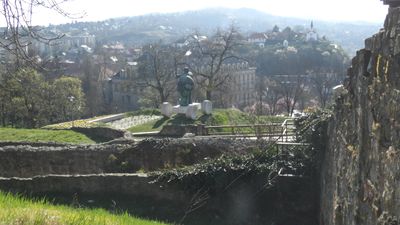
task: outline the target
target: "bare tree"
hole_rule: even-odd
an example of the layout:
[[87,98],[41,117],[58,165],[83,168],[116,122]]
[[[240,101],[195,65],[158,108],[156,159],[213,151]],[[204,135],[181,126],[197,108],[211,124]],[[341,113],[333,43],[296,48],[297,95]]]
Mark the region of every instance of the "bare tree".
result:
[[157,93],[158,104],[167,101],[176,90],[176,84],[177,67],[180,65],[178,61],[179,59],[177,50],[171,46],[164,46],[160,43],[155,43],[143,47],[143,54],[139,61],[139,79],[137,79],[137,85],[142,86],[146,86],[150,88]]
[[278,112],[278,107],[277,109],[278,102],[281,97],[281,94],[280,87],[279,83],[271,79],[267,79],[266,82],[266,86],[265,97],[266,101],[270,107],[270,115],[276,115]]
[[205,89],[206,99],[211,100],[213,91],[214,91],[223,86],[229,79],[230,73],[222,71],[223,65],[233,59],[240,59],[237,55],[235,51],[240,44],[239,34],[237,30],[233,25],[227,31],[219,30],[213,36],[209,38],[196,34],[192,35],[191,42],[191,49],[192,57],[190,62],[188,62],[190,69],[193,71],[194,75],[200,77],[200,85]]
[[334,73],[313,71],[312,73],[311,71],[311,82],[312,88],[317,97],[320,104],[321,108],[325,108],[332,94],[332,88],[336,85],[340,83],[340,79],[338,79],[338,75]]
[[5,28],[2,28],[0,39],[0,48],[1,48],[13,54],[16,58],[17,64],[21,61],[26,61],[29,63],[33,64],[34,60],[28,55],[28,47],[35,41],[49,44],[53,41],[61,38],[64,34],[60,34],[45,32],[43,32],[42,27],[36,26],[32,23],[33,11],[37,9],[46,9],[54,11],[66,17],[73,18],[79,17],[79,15],[72,15],[61,8],[61,4],[69,0],[1,0],[2,5],[1,6],[0,12],[5,22]]
[[263,104],[265,100],[264,98],[266,95],[267,90],[268,92],[268,87],[267,89],[266,84],[265,80],[266,80],[265,76],[258,76],[257,79],[256,87],[256,91],[257,101],[255,107],[256,105],[256,115],[260,115],[265,114],[267,113],[263,110]]
[[[267,114],[274,115],[278,112],[277,105],[279,100],[282,96],[281,86],[280,86],[279,82],[274,80],[275,79],[268,78],[264,76],[258,76],[257,79],[256,88],[256,92],[258,100],[257,106],[257,110],[259,114]],[[265,103],[267,104],[267,108],[263,110],[264,106],[264,102]]]
[[300,99],[301,97],[302,99],[305,89],[305,87],[304,76],[300,75],[281,75],[283,76],[279,76],[279,80],[277,80],[277,82],[280,88],[287,114],[292,115],[295,108]]

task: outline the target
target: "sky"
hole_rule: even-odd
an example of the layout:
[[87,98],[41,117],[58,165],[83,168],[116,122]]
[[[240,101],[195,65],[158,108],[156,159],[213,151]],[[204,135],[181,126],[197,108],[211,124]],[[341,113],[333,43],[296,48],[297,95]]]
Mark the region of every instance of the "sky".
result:
[[[167,13],[201,9],[215,7],[242,8],[251,8],[271,14],[280,16],[301,18],[313,20],[342,21],[355,21],[379,23],[383,23],[385,17],[389,6],[384,6],[380,0],[282,0],[69,0],[69,2],[63,4],[62,8],[67,11],[81,15],[85,15],[76,21],[95,21],[118,17],[133,16],[142,15],[152,13]],[[43,25],[65,23],[73,21],[55,13],[41,10],[34,12],[33,23]]]

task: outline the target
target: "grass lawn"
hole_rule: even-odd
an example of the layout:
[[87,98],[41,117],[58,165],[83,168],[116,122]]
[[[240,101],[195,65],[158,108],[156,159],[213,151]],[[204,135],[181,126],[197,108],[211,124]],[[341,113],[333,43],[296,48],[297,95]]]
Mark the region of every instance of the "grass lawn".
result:
[[198,117],[194,120],[189,119],[182,115],[175,115],[170,118],[163,118],[143,124],[129,128],[128,131],[133,132],[140,132],[157,131],[161,130],[164,125],[169,124],[194,124],[217,125],[233,125],[246,124],[269,123],[273,122],[282,123],[287,117],[269,116],[255,116],[244,113],[238,110],[232,109],[215,109],[212,115],[203,115],[200,113],[198,113]]
[[71,130],[55,130],[33,129],[26,129],[4,128],[0,128],[0,141],[15,141],[38,142],[51,142],[64,143],[87,144],[91,144],[96,142],[85,135]]
[[134,133],[137,132],[143,132],[160,131],[162,127],[163,126],[156,126],[156,122],[158,121],[162,121],[164,119],[159,119],[161,120],[150,121],[146,123],[135,126],[132,127],[127,130]]
[[140,219],[134,217],[127,214],[115,215],[101,209],[89,209],[73,208],[65,206],[55,206],[50,204],[43,200],[36,201],[14,196],[13,195],[0,192],[0,225],[12,225],[16,224],[33,225],[112,225],[167,225],[164,223]]

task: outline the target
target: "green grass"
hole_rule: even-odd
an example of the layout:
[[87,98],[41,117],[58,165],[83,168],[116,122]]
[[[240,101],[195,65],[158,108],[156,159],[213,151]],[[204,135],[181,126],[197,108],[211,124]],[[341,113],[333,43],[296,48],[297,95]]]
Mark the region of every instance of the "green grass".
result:
[[0,128],[0,141],[10,141],[25,142],[23,141],[30,142],[51,142],[64,143],[87,144],[91,144],[96,142],[85,135],[71,130],[55,130],[33,129],[26,129],[4,128]]
[[161,113],[159,109],[155,109],[145,108],[144,109],[140,109],[138,110],[125,113],[125,115],[126,117],[142,115],[161,115]]
[[152,121],[129,128],[128,131],[135,133],[136,132],[143,132],[160,131],[162,127],[163,126],[157,126],[155,125],[157,121],[161,121],[164,119],[159,119],[161,120]]
[[33,225],[110,225],[167,225],[164,223],[136,218],[127,214],[115,215],[101,209],[91,209],[73,208],[65,206],[58,206],[52,205],[43,200],[32,200],[6,193],[0,192],[0,225],[15,225],[13,224]]
[[[215,109],[211,115],[204,115],[198,112],[198,117],[194,120],[189,119],[182,115],[175,115],[170,118],[163,118],[143,124],[129,128],[128,131],[133,132],[142,132],[157,131],[161,130],[164,125],[169,124],[196,124],[215,125],[213,126],[222,125],[230,125],[249,124],[266,123],[275,122],[282,123],[287,117],[267,116],[255,116],[247,114],[235,109]],[[138,115],[134,112],[131,113]]]

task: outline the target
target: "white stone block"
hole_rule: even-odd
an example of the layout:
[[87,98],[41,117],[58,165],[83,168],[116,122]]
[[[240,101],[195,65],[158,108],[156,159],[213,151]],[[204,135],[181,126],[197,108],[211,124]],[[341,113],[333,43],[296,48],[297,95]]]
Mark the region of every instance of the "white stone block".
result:
[[173,113],[180,114],[186,114],[186,109],[187,111],[188,106],[184,106],[176,105],[177,106],[173,106]]
[[207,115],[210,115],[212,112],[212,102],[208,100],[204,100],[202,104],[202,112]]
[[189,119],[195,120],[197,116],[197,105],[194,105],[190,104],[187,108],[186,112],[185,116],[186,114],[186,118],[191,118]]
[[171,117],[171,116],[173,112],[172,105],[168,102],[164,102],[161,106],[161,114],[167,117]]
[[201,107],[201,103],[198,103],[197,102],[190,104],[190,105],[198,107],[197,108],[197,110],[201,110],[202,106]]

